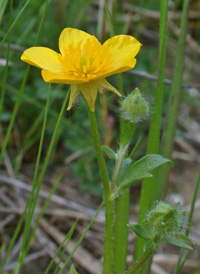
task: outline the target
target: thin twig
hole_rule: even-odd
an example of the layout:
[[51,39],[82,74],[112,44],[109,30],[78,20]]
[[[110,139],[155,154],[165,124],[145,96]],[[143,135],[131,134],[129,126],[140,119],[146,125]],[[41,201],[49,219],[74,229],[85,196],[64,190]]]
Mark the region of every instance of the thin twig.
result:
[[[131,71],[127,71],[126,73],[138,76],[144,78],[149,79],[155,81],[159,80],[158,79],[158,76],[154,75],[151,74],[146,72],[147,71],[143,71],[129,70]],[[197,84],[189,83],[183,83],[182,86],[184,88],[200,88],[200,84],[196,83]],[[170,79],[164,78],[164,83],[170,85],[172,84],[172,80]]]
[[[70,201],[61,197],[57,195],[52,195],[52,197],[51,201],[55,202],[61,205],[66,206],[72,209],[78,210],[82,212],[87,212],[87,214],[91,214],[92,216],[94,215],[96,211],[90,208],[88,208],[82,205],[79,205],[79,204],[72,201]],[[15,187],[22,189],[29,192],[32,190],[32,186],[25,183],[17,179],[7,177],[3,175],[0,175],[0,181],[7,184],[12,185]],[[41,190],[39,194],[39,196],[43,198],[47,198],[49,194],[49,192],[42,190]]]
[[[43,257],[47,253],[46,249],[43,249],[43,250],[36,252],[27,256],[24,262],[27,263],[28,263],[39,258]],[[10,271],[14,269],[16,267],[17,263],[15,262],[13,263],[9,263],[9,265],[7,265],[4,267],[4,271]]]

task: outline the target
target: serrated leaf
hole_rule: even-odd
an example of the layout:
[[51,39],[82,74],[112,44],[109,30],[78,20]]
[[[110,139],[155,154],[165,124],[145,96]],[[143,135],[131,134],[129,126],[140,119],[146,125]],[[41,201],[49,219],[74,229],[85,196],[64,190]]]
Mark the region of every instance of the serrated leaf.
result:
[[136,233],[136,235],[143,239],[149,240],[150,239],[149,234],[144,227],[138,224],[132,225],[128,224],[128,227]]
[[181,239],[192,244],[194,244],[194,243],[190,238],[183,234],[178,233],[174,235],[176,238]]
[[70,273],[68,274],[78,274],[78,273],[75,269],[74,265],[72,264],[70,268]]
[[187,244],[179,240],[174,238],[168,238],[170,237],[166,238],[165,237],[165,242],[166,242],[173,245],[183,248],[191,250],[193,250],[193,248]]
[[109,147],[105,145],[102,145],[101,147],[103,152],[105,152],[107,156],[111,159],[114,159],[115,161],[116,157],[116,153]]
[[147,241],[144,245],[143,250],[144,252],[148,251],[148,250],[153,248],[156,249],[155,246],[155,244],[153,240],[151,240]]
[[128,167],[121,179],[120,188],[123,189],[129,187],[135,183],[136,181],[141,179],[146,178],[152,177],[152,174],[148,172],[151,171],[160,166],[166,163],[170,163],[172,166],[172,162],[169,160],[157,154],[150,154],[145,156]]

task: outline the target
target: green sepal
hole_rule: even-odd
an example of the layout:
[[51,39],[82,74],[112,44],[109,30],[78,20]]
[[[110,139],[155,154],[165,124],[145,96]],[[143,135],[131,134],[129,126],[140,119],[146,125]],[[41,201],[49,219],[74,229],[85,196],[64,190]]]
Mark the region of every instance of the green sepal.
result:
[[163,240],[166,242],[173,245],[183,248],[191,250],[193,250],[193,248],[187,244],[186,243],[174,238],[167,237]]
[[149,171],[153,170],[158,167],[166,163],[168,163],[172,166],[172,162],[170,160],[163,157],[157,154],[148,154],[128,167],[128,168],[123,175],[121,179],[120,186],[121,190],[122,189],[129,187],[135,183],[137,181],[144,178],[148,178],[153,176]]
[[70,268],[70,270],[69,274],[78,274],[78,273],[75,269],[74,265],[72,264]]
[[124,123],[123,128],[121,132],[122,132],[120,138],[120,147],[124,147],[123,148],[127,146],[130,142],[133,137],[135,128],[135,124],[131,122],[127,121],[129,122]]
[[102,145],[101,147],[103,152],[105,152],[107,156],[111,159],[114,159],[115,161],[116,157],[116,153],[109,147],[105,145]]
[[128,224],[127,226],[136,233],[136,235],[143,239],[147,240],[151,239],[150,238],[149,234],[143,226],[139,224],[132,225]]
[[178,239],[180,239],[184,241],[188,242],[192,244],[194,244],[194,243],[190,238],[183,234],[177,233],[173,236],[176,237]]
[[154,241],[153,240],[149,240],[144,244],[143,251],[144,252],[148,251],[148,250],[153,248],[154,249],[156,250],[156,245]]

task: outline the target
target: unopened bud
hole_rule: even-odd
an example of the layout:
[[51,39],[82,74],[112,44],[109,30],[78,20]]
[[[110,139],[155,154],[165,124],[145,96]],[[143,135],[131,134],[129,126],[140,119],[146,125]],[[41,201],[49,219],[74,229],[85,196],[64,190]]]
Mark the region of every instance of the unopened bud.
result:
[[177,233],[181,231],[183,227],[185,215],[185,210],[182,210],[180,204],[170,205],[163,202],[158,202],[147,215],[148,223],[154,227],[154,231],[158,233],[164,234],[166,233],[170,234]]
[[141,94],[140,90],[138,88],[134,88],[136,89],[130,93],[122,102],[122,107],[121,107],[123,118],[126,120],[137,123],[138,122],[144,119],[148,116],[149,110],[149,106],[147,102],[143,97]]

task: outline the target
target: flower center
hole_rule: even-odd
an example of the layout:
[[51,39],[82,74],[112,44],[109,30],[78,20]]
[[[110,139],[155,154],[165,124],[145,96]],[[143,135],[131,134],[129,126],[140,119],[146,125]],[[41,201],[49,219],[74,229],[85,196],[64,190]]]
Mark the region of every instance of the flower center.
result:
[[87,41],[83,44],[82,40],[76,44],[72,41],[65,50],[65,56],[60,55],[60,61],[64,68],[66,73],[72,75],[76,77],[87,78],[93,78],[97,76],[101,73],[107,70],[110,66],[112,62],[110,53],[108,49],[104,47],[95,39],[87,39]]

